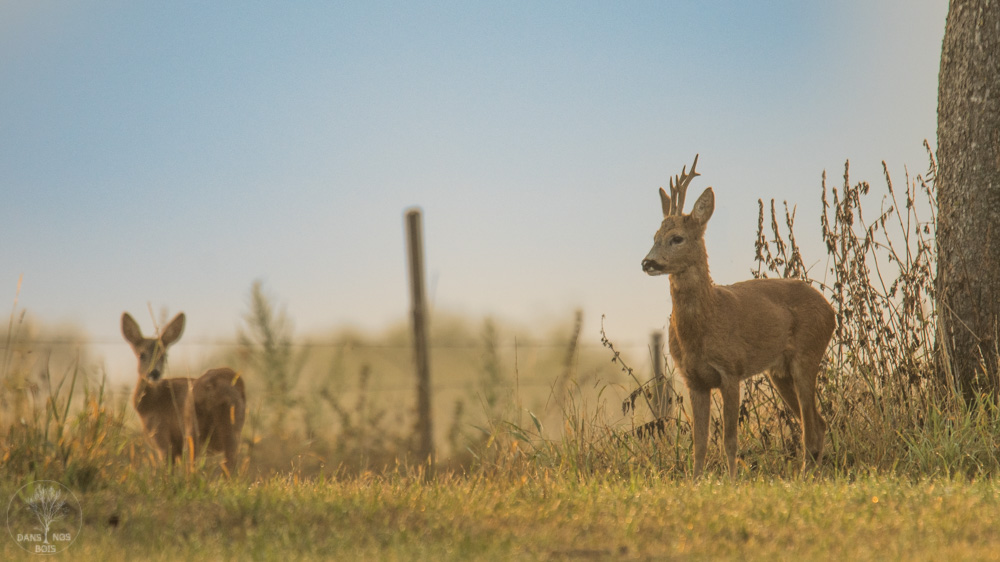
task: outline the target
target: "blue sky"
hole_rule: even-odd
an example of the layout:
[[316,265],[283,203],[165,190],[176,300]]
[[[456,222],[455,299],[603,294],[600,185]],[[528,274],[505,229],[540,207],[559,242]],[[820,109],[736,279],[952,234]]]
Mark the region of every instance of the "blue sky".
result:
[[[700,152],[699,172],[691,192],[714,186],[718,204],[706,238],[714,280],[726,284],[749,277],[759,198],[786,200],[799,206],[800,240],[817,242],[820,176],[825,168],[836,185],[849,158],[854,178],[880,181],[882,159],[901,182],[904,166],[916,174],[927,167],[922,140],[935,141],[938,64],[947,3],[943,0],[816,2],[204,2],[0,1],[0,292],[13,301],[19,276],[24,275],[19,305],[44,324],[76,324],[96,341],[117,343],[120,312],[130,309],[149,328],[146,303],[188,313],[187,339],[231,338],[257,278],[285,304],[301,335],[349,324],[373,331],[404,319],[408,308],[401,215],[412,204],[424,208],[430,297],[436,310],[494,316],[526,326],[570,318],[574,307],[585,312],[584,338],[595,342],[602,313],[612,336],[642,346],[649,331],[664,327],[670,309],[666,278],[648,278],[639,267],[661,218],[656,190]],[[130,352],[108,344],[108,361]]]

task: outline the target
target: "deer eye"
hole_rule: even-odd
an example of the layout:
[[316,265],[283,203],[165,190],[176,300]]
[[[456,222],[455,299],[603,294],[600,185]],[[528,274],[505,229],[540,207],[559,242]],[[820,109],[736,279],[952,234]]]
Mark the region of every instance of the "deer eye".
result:
[[678,245],[684,242],[684,237],[678,235],[674,235],[669,241],[669,245]]

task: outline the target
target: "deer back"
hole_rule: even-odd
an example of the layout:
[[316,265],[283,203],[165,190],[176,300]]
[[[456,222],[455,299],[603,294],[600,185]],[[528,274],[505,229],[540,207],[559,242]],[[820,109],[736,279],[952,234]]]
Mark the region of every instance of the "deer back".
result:
[[803,352],[824,352],[835,325],[834,312],[823,296],[804,281],[792,279],[760,279],[712,288],[709,306],[704,307],[696,317],[680,314],[671,315],[671,353],[688,371],[698,365],[744,377],[778,366]]

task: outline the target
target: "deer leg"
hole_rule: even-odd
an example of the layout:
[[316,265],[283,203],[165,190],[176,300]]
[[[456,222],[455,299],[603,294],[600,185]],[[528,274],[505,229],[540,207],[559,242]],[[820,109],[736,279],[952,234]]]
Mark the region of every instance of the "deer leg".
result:
[[694,450],[694,474],[695,478],[700,476],[704,468],[708,442],[710,411],[710,389],[689,389],[692,407]]
[[801,411],[798,399],[796,394],[794,382],[787,369],[782,371],[776,370],[768,373],[768,377],[773,387],[791,411],[793,415],[796,419],[801,419]]
[[182,453],[180,448],[181,442],[170,435],[167,429],[161,426],[153,429],[153,440],[164,461],[169,465],[179,463],[182,459]]
[[736,454],[737,450],[737,432],[739,412],[740,395],[738,378],[733,378],[723,375],[721,390],[723,403],[724,445],[730,478],[735,479],[737,474]]
[[238,399],[234,398],[231,402],[226,410],[225,437],[225,453],[228,469],[235,472],[238,468],[237,459],[240,444],[242,427],[244,422],[245,408],[242,396]]
[[226,473],[231,474],[235,470],[236,466],[236,448],[233,443],[230,442],[226,444],[226,448],[224,453],[225,457]]
[[217,437],[220,443],[222,452],[224,453],[224,470],[228,476],[237,469],[237,459],[236,459],[239,443],[239,435],[228,421],[220,425]]
[[167,442],[163,448],[164,457],[166,458],[169,465],[179,465],[183,459],[183,452],[182,441],[180,442],[172,439],[167,441]]
[[803,430],[804,460],[803,466],[804,470],[817,465],[821,460],[825,437],[826,424],[819,412],[816,403],[816,378],[819,367],[819,360],[800,360],[793,365],[793,376],[795,391],[800,405]]

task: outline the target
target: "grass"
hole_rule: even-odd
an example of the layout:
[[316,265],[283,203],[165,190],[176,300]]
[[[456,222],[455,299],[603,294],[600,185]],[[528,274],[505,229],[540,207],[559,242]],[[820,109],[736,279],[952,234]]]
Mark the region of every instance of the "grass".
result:
[[[997,559],[1000,555],[1000,487],[995,482],[948,479],[908,480],[896,477],[832,478],[813,481],[758,478],[735,483],[707,480],[696,482],[654,476],[604,474],[581,480],[541,471],[526,478],[446,477],[431,481],[399,474],[313,481],[278,478],[253,483],[220,480],[180,483],[161,480],[146,488],[138,483],[81,493],[85,526],[70,551],[79,560],[126,556],[143,560],[278,559],[440,560],[445,559],[518,560],[586,559],[745,559],[870,560]],[[3,542],[3,559],[17,559],[22,553],[12,541]],[[0,494],[13,493],[11,483],[3,484]]]
[[[744,385],[739,428],[739,480],[725,481],[718,416],[714,416],[706,479],[691,481],[691,425],[680,393],[669,417],[651,419],[651,398],[631,391],[646,378],[630,366],[603,332],[604,351],[581,345],[580,318],[545,341],[565,341],[559,347],[501,345],[503,328],[488,320],[479,329],[461,320],[437,318],[435,373],[449,373],[436,404],[454,404],[451,412],[435,419],[438,443],[449,445],[431,478],[413,455],[413,415],[397,404],[410,402],[406,329],[394,329],[379,343],[345,331],[338,346],[295,347],[288,318],[256,284],[238,349],[224,361],[246,372],[252,395],[242,465],[233,478],[222,478],[207,459],[196,472],[162,467],[144,440],[127,398],[115,397],[84,354],[31,346],[41,338],[22,313],[12,312],[0,359],[0,499],[9,498],[24,484],[47,479],[66,484],[81,500],[84,527],[69,550],[74,559],[136,558],[141,559],[481,559],[485,560],[640,559],[1000,559],[1000,408],[989,396],[965,403],[949,369],[937,369],[935,350],[933,155],[927,180],[907,176],[905,190],[894,186],[886,166],[886,187],[873,220],[865,218],[875,196],[867,182],[852,184],[846,166],[842,188],[823,187],[822,233],[827,249],[826,266],[811,269],[795,238],[795,208],[780,217],[772,201],[768,226],[761,201],[755,276],[797,277],[811,281],[827,295],[837,312],[837,330],[819,381],[822,410],[828,422],[826,457],[818,475],[800,476],[800,429],[762,376]],[[0,545],[3,560],[26,556],[12,539]],[[280,416],[259,406],[264,400],[280,403]]]

